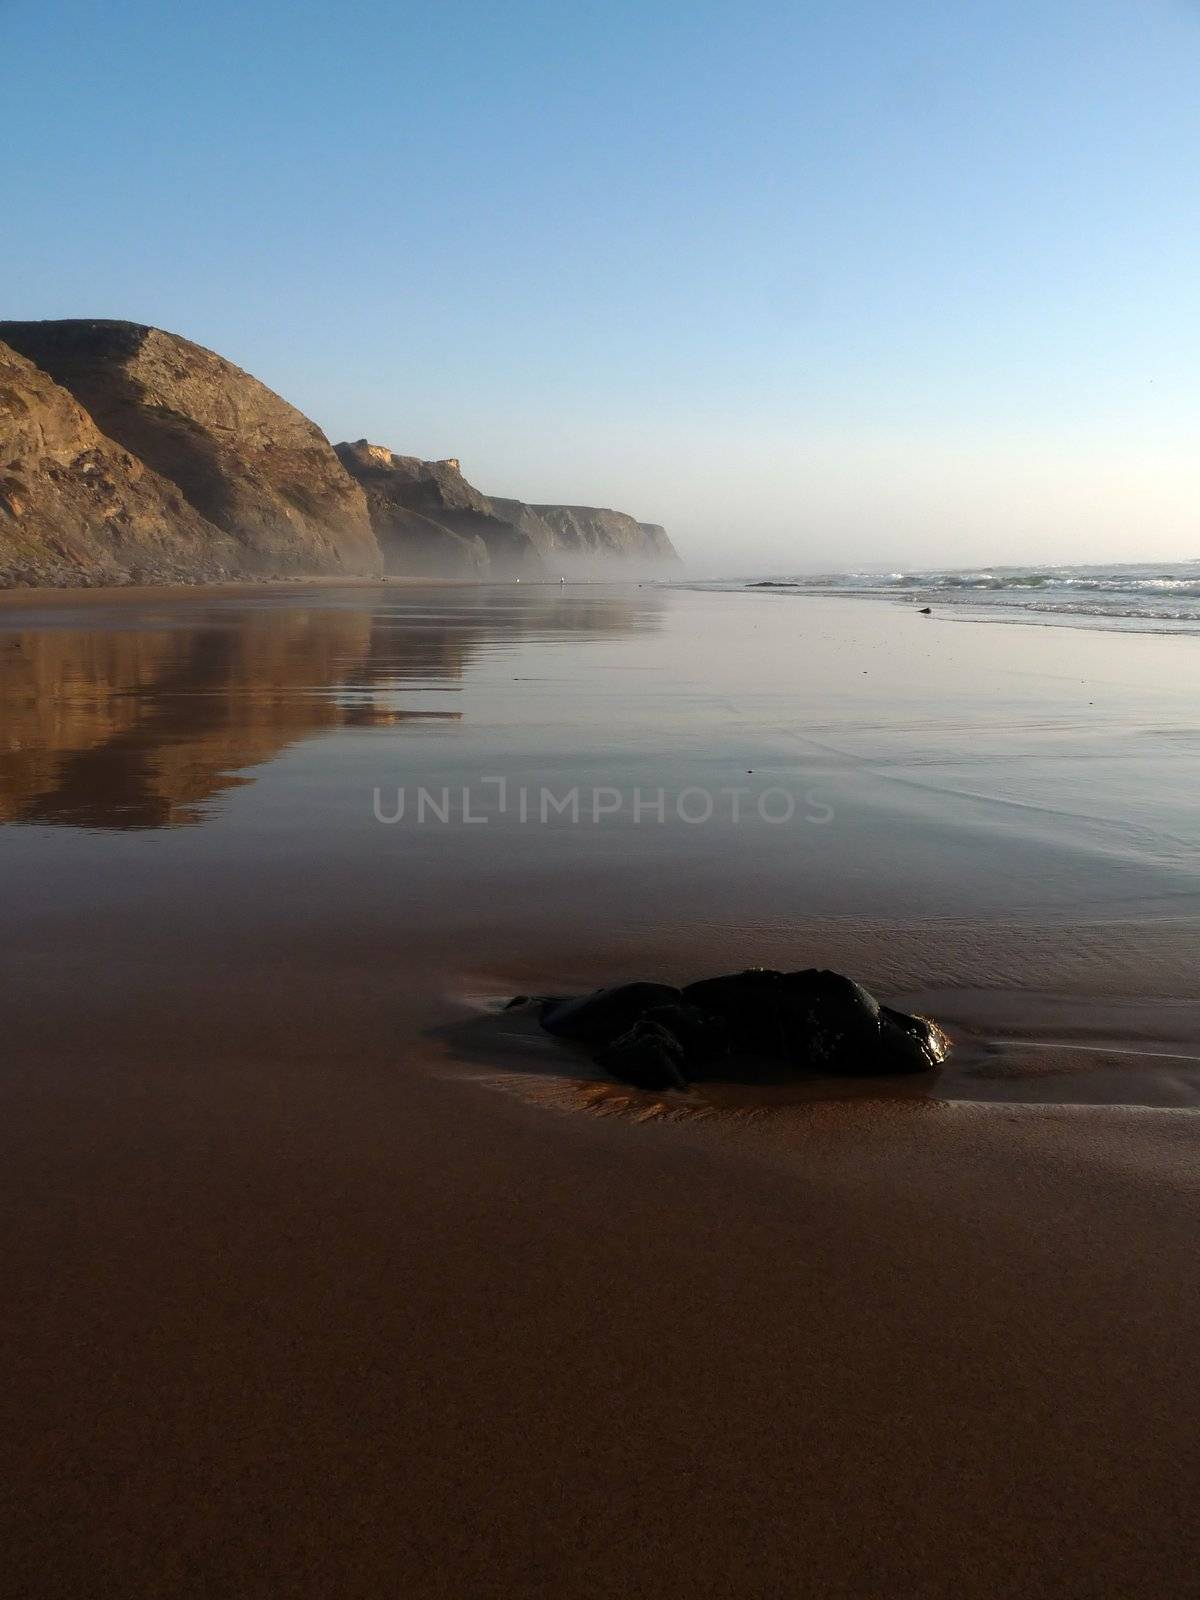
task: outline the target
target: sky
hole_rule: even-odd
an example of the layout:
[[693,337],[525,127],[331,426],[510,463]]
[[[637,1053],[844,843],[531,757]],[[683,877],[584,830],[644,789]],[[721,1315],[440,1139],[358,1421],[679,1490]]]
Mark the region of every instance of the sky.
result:
[[1192,0],[547,0],[543,1],[217,0],[182,8],[151,0],[0,0],[0,136],[5,222],[0,262],[0,317],[107,316],[155,324],[214,348],[285,395],[336,440],[366,436],[405,454],[459,457],[470,480],[495,495],[611,505],[666,524],[695,573],[1200,557],[1200,4]]

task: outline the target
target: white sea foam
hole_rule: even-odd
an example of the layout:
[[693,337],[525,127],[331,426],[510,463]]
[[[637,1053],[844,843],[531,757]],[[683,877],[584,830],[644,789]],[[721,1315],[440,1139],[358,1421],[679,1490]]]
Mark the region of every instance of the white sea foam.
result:
[[1058,623],[1141,631],[1200,632],[1200,560],[1163,563],[954,569],[911,569],[907,571],[810,574],[775,573],[701,584],[706,588],[752,589],[783,594],[841,594],[889,598],[903,603],[955,609],[958,614],[982,620]]

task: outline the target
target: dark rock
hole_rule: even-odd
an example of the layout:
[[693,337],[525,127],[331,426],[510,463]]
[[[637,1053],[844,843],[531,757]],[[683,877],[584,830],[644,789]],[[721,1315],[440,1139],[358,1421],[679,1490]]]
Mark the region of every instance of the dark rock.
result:
[[932,615],[932,610],[930,606],[919,608],[919,614],[926,615]]
[[949,1040],[942,1030],[927,1018],[900,1012],[885,1006],[880,1006],[880,1050],[894,1073],[930,1071],[943,1063],[949,1049]]
[[862,986],[845,976],[828,970],[809,969],[782,975],[776,999],[782,1058],[796,1065],[842,1075],[870,1075],[881,1071],[912,1070],[907,1064],[893,1063],[885,1052],[879,1003]]
[[689,1088],[684,1047],[674,1033],[656,1021],[644,1017],[620,1035],[596,1056],[596,1062],[621,1081],[649,1090]]
[[689,1075],[693,1077],[708,1064],[728,1054],[730,1047],[729,1030],[722,1017],[689,1004],[679,1003],[653,1007],[645,1013],[645,1019],[670,1031],[682,1046]]
[[739,973],[699,981],[685,987],[682,992],[684,1003],[722,1019],[728,1034],[731,1049],[775,1056],[784,1053],[785,1044],[780,1028],[778,1008],[779,988],[784,975],[776,970],[756,968]]
[[678,1001],[681,993],[676,988],[658,983],[642,982],[597,990],[586,996],[546,1000],[541,1017],[541,1025],[552,1034],[603,1044],[613,1041],[653,1008]]
[[750,969],[689,984],[681,991],[660,984],[637,983],[599,990],[584,997],[544,999],[541,1022],[549,1032],[604,1046],[596,1061],[616,1076],[644,1087],[680,1086],[726,1054],[780,1063],[790,1068],[844,1076],[894,1075],[932,1070],[944,1059],[949,1042],[935,1023],[882,1006],[864,987],[846,976],[819,968],[786,973],[772,969]]

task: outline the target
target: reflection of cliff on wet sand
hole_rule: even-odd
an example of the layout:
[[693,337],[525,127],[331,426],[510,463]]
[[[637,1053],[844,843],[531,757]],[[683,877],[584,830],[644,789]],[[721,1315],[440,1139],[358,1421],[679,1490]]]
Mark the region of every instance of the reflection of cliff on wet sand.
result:
[[200,802],[242,781],[235,769],[270,759],[294,739],[342,721],[337,702],[312,690],[335,681],[347,660],[360,659],[367,646],[370,618],[350,613],[275,613],[259,614],[237,628],[206,625],[162,631],[29,631],[0,637],[4,745],[0,748],[0,815],[6,820],[114,827],[152,827],[201,820]]
[[460,712],[388,705],[387,691],[421,686],[446,692],[460,688],[465,667],[483,641],[546,631],[574,633],[630,631],[645,623],[620,604],[525,596],[520,603],[482,593],[477,596],[382,607],[304,604],[206,609],[202,616],[175,611],[168,621],[130,616],[129,626],[31,627],[0,631],[0,821],[110,828],[147,828],[203,822],[206,803],[224,790],[252,781],[239,770],[269,761],[299,739],[341,727],[391,727],[411,721],[458,720]]

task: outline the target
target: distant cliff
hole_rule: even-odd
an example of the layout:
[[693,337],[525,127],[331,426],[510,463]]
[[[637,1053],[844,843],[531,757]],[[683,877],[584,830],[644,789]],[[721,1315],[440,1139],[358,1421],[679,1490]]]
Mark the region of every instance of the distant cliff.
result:
[[539,574],[542,570],[541,553],[513,521],[497,513],[492,502],[466,481],[456,460],[425,461],[396,454],[365,439],[335,447],[341,462],[366,490],[375,531],[383,552],[387,571],[404,575],[416,572],[448,576],[468,575],[501,577]]
[[534,505],[531,510],[551,529],[558,550],[571,555],[598,560],[615,557],[649,563],[678,563],[679,558],[664,529],[659,525],[642,523],[625,513],[605,508],[568,505]]
[[209,350],[162,330],[126,321],[0,322],[0,585],[208,581],[244,577],[412,575],[469,579],[600,575],[611,567],[655,571],[679,561],[665,530],[616,511],[576,506],[531,506],[516,500],[489,497],[466,481],[456,460],[423,461],[362,440],[333,447],[315,424],[256,379]]
[[[679,559],[663,528],[638,522],[624,513],[589,507],[532,506],[518,500],[485,495],[466,480],[456,459],[425,461],[398,454],[364,439],[334,447],[345,468],[364,486],[388,572],[436,571],[439,561],[447,574],[478,568],[478,546],[487,554],[484,569],[493,576],[600,576],[612,560],[647,571],[678,565]],[[419,543],[433,564],[414,568],[414,550]],[[474,542],[470,557],[461,548],[463,540]],[[414,526],[413,517],[420,517],[424,527]]]

